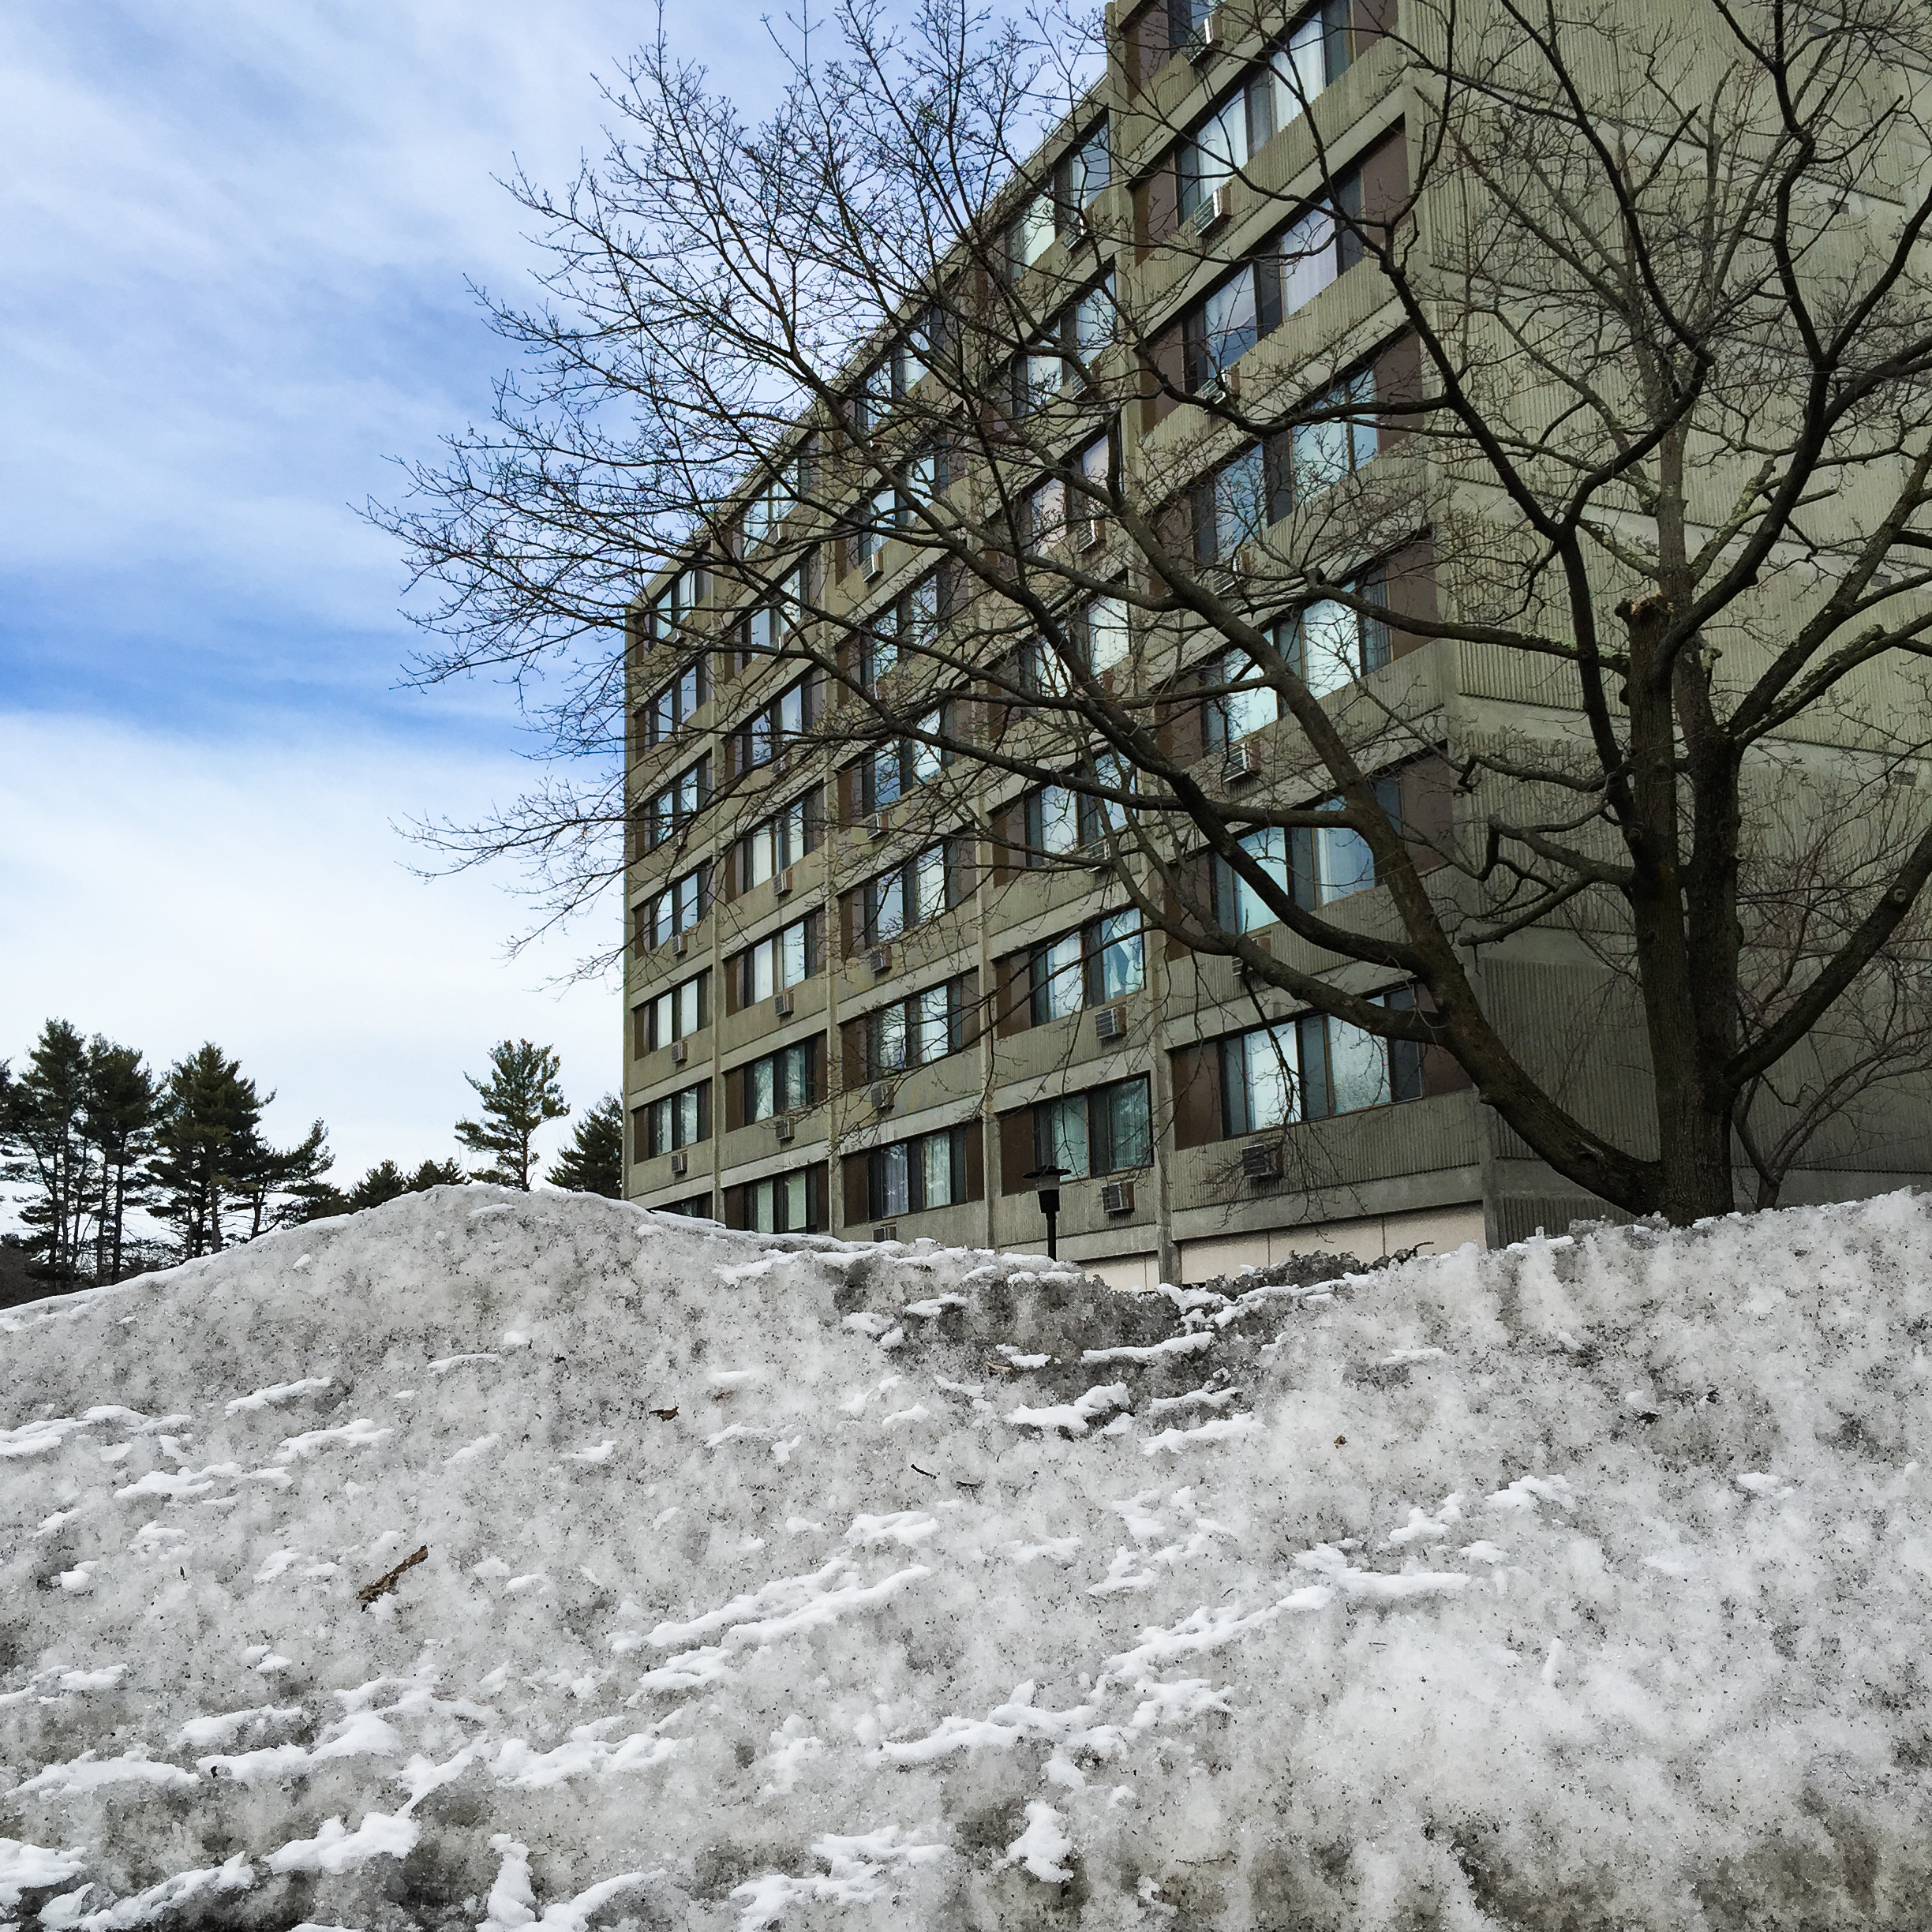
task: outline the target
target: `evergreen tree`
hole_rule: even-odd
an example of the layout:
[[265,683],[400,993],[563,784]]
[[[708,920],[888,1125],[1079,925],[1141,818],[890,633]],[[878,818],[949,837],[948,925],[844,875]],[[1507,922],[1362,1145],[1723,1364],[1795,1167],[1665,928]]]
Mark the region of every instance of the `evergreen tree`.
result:
[[0,1097],[0,1146],[8,1156],[0,1166],[0,1178],[29,1183],[37,1192],[21,1212],[31,1233],[26,1245],[36,1258],[36,1271],[59,1288],[79,1285],[84,1279],[80,1265],[96,1208],[93,1150],[84,1131],[90,1090],[89,1052],[81,1033],[63,1019],[47,1021],[22,1075],[8,1083]]
[[574,1131],[573,1140],[552,1163],[549,1179],[559,1189],[621,1198],[623,1189],[623,1118],[621,1103],[615,1095],[608,1095],[581,1118]]
[[360,1211],[379,1206],[410,1191],[410,1180],[395,1160],[387,1158],[368,1171],[349,1193],[348,1204],[351,1211]]
[[[284,1214],[279,1210],[271,1215],[268,1202],[275,1196],[298,1197],[297,1190],[319,1181],[334,1163],[327,1145],[325,1125],[317,1119],[302,1142],[289,1149],[276,1149],[261,1139],[258,1128],[250,1131],[237,1151],[232,1181],[251,1219],[247,1239],[256,1237],[268,1226],[283,1225]],[[262,1102],[264,1106],[275,1097],[271,1093]]]
[[440,1185],[467,1185],[470,1178],[460,1164],[453,1159],[439,1161],[425,1159],[409,1178],[408,1185],[411,1192],[423,1192]]
[[90,1043],[83,1132],[98,1155],[98,1198],[95,1212],[94,1279],[98,1283],[122,1279],[125,1265],[125,1213],[129,1207],[146,1204],[151,1188],[145,1164],[152,1149],[161,1095],[138,1048],[118,1046],[97,1035]]
[[170,1069],[167,1080],[163,1117],[157,1132],[156,1177],[164,1196],[159,1212],[175,1228],[184,1259],[223,1250],[228,1237],[225,1221],[239,1189],[236,1176],[251,1160],[251,1143],[259,1139],[259,1120],[264,1103],[251,1080],[241,1076],[238,1061],[227,1058],[212,1041]]
[[534,1134],[549,1121],[566,1118],[570,1111],[556,1081],[561,1063],[553,1048],[506,1039],[489,1050],[492,1071],[487,1082],[465,1076],[481,1101],[482,1121],[461,1121],[455,1129],[459,1139],[470,1152],[493,1156],[489,1166],[473,1170],[476,1180],[528,1190],[537,1162],[531,1147]]

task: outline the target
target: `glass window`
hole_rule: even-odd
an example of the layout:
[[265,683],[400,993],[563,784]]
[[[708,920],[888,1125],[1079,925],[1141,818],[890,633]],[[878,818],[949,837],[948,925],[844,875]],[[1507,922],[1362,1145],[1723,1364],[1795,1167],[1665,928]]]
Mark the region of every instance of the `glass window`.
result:
[[1323,21],[1319,12],[1307,16],[1293,28],[1286,46],[1275,54],[1271,66],[1273,122],[1277,129],[1286,127],[1323,89],[1329,81]]
[[1043,1103],[1035,1109],[1035,1166],[1058,1166],[1069,1178],[1084,1178],[1091,1173],[1086,1095],[1067,1096]]
[[748,1230],[770,1234],[813,1230],[817,1227],[811,1171],[801,1170],[747,1183],[742,1190],[742,1223]]
[[1124,600],[1115,596],[1094,598],[1086,606],[1084,626],[1088,665],[1094,673],[1104,672],[1125,661],[1129,655],[1131,642],[1127,608]]
[[1061,855],[1074,852],[1080,844],[1079,796],[1066,787],[1045,787],[1028,796],[1028,843],[1033,854]]
[[652,1050],[694,1034],[709,1024],[708,969],[655,998],[650,1005],[649,1045]]
[[816,1102],[818,1041],[811,1039],[779,1050],[750,1063],[743,1069],[744,1119],[754,1123],[787,1111],[811,1106]]
[[1206,669],[1209,682],[1228,687],[1245,686],[1208,701],[1206,734],[1210,747],[1232,743],[1276,721],[1280,715],[1279,695],[1272,684],[1265,682],[1266,674],[1245,652],[1234,650],[1210,662]]
[[1291,1020],[1246,1032],[1222,1043],[1224,1096],[1226,1132],[1236,1135],[1290,1124],[1301,1117],[1300,1094],[1301,1078],[1297,1022]]
[[1058,198],[1068,215],[1082,209],[1108,186],[1111,175],[1108,122],[1103,119],[1077,148],[1062,161],[1057,173]]
[[1245,164],[1249,157],[1248,91],[1245,86],[1222,101],[1180,149],[1178,159],[1179,209],[1183,219],[1190,216]]
[[[1256,886],[1219,861],[1216,861],[1216,918],[1237,932],[1250,932],[1276,923],[1276,917]],[[1281,827],[1263,827],[1246,834],[1240,842],[1243,850],[1258,863],[1264,874],[1286,895],[1290,893],[1287,835]]]
[[1331,1017],[1327,1025],[1331,1110],[1336,1114],[1387,1103],[1391,1099],[1387,1043],[1380,1037]]
[[651,945],[666,944],[676,933],[687,930],[697,925],[708,904],[710,869],[708,863],[680,877],[650,900],[645,927]]
[[950,981],[918,994],[909,1005],[912,1056],[917,1063],[923,1064],[942,1058],[957,1048],[960,989],[958,981]]
[[945,845],[935,845],[919,852],[914,863],[915,919],[922,923],[945,910],[948,902],[948,854]]
[[1030,962],[1033,1024],[1039,1024],[1080,1011],[1083,1005],[1084,985],[1082,934],[1077,930],[1033,950]]
[[1103,1004],[1140,990],[1144,984],[1143,938],[1139,912],[1129,909],[1103,919],[1092,928],[1095,989],[1098,1002]]
[[1116,339],[1118,322],[1111,275],[1080,296],[1072,310],[1073,346],[1083,362],[1101,353]]
[[869,882],[865,889],[865,934],[869,942],[879,943],[895,939],[906,930],[904,872],[897,870]]
[[1267,462],[1258,444],[1215,472],[1199,495],[1196,515],[1196,556],[1200,563],[1226,562],[1242,544],[1260,537],[1271,521]]
[[889,1073],[904,1070],[908,1064],[908,1010],[904,1003],[896,1003],[871,1015],[869,1022],[871,1035],[871,1069],[875,1073]]
[[1092,1152],[1095,1171],[1112,1172],[1148,1166],[1152,1159],[1148,1080],[1144,1075],[1100,1090],[1093,1096]]
[[646,1114],[650,1154],[656,1155],[680,1149],[710,1137],[710,1083],[706,1080],[650,1103]]
[[874,1212],[886,1217],[912,1212],[911,1169],[908,1144],[900,1143],[878,1151],[877,1158],[879,1182]]
[[1058,213],[1052,194],[1044,193],[1034,196],[1009,230],[1009,256],[1015,271],[1022,271],[1038,261],[1052,245],[1057,237]]
[[953,1135],[950,1131],[923,1136],[915,1144],[919,1163],[919,1175],[923,1206],[929,1208],[953,1204]]

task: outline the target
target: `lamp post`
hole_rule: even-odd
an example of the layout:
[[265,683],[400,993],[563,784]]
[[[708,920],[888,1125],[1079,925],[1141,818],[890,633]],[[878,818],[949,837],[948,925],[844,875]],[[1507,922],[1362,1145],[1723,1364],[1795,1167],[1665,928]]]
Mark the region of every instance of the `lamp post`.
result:
[[1057,1260],[1057,1221],[1060,1200],[1059,1179],[1069,1170],[1058,1166],[1047,1165],[1028,1172],[1021,1178],[1036,1182],[1039,1202],[1046,1222],[1047,1257]]

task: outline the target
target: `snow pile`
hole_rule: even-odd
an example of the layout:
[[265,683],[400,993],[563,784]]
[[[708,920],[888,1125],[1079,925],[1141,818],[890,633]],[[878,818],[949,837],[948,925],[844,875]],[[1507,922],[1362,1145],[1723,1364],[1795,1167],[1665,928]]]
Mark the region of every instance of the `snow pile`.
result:
[[1123,1296],[1034,1258],[736,1234],[603,1201],[444,1189],[129,1285],[4,1316],[6,1573],[0,1668],[0,1920],[85,1932],[173,1926],[600,1927],[1901,1926],[1918,1922],[1932,1872],[1927,1646],[1932,1511],[1925,1470],[1932,1208],[1915,1198],[1455,1255],[1324,1285]]

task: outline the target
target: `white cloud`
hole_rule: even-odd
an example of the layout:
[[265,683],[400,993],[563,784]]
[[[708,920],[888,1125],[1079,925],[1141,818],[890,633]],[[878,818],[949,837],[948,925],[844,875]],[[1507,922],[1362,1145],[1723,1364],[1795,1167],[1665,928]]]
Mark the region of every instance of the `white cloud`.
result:
[[[0,1056],[17,1061],[48,1016],[143,1048],[161,1065],[212,1038],[279,1099],[269,1118],[275,1135],[292,1140],[318,1115],[328,1122],[340,1181],[388,1155],[407,1162],[456,1152],[450,1128],[473,1099],[462,1075],[484,1070],[486,1047],[499,1038],[528,1036],[559,1047],[567,1095],[579,1110],[619,1084],[621,1006],[615,981],[545,989],[601,936],[590,929],[506,961],[503,942],[525,910],[485,877],[421,881],[407,869],[421,857],[390,822],[507,795],[528,772],[411,748],[336,741],[202,747],[95,721],[0,713],[0,822],[9,829],[0,863]],[[547,1131],[551,1146],[566,1137],[568,1124]]]

